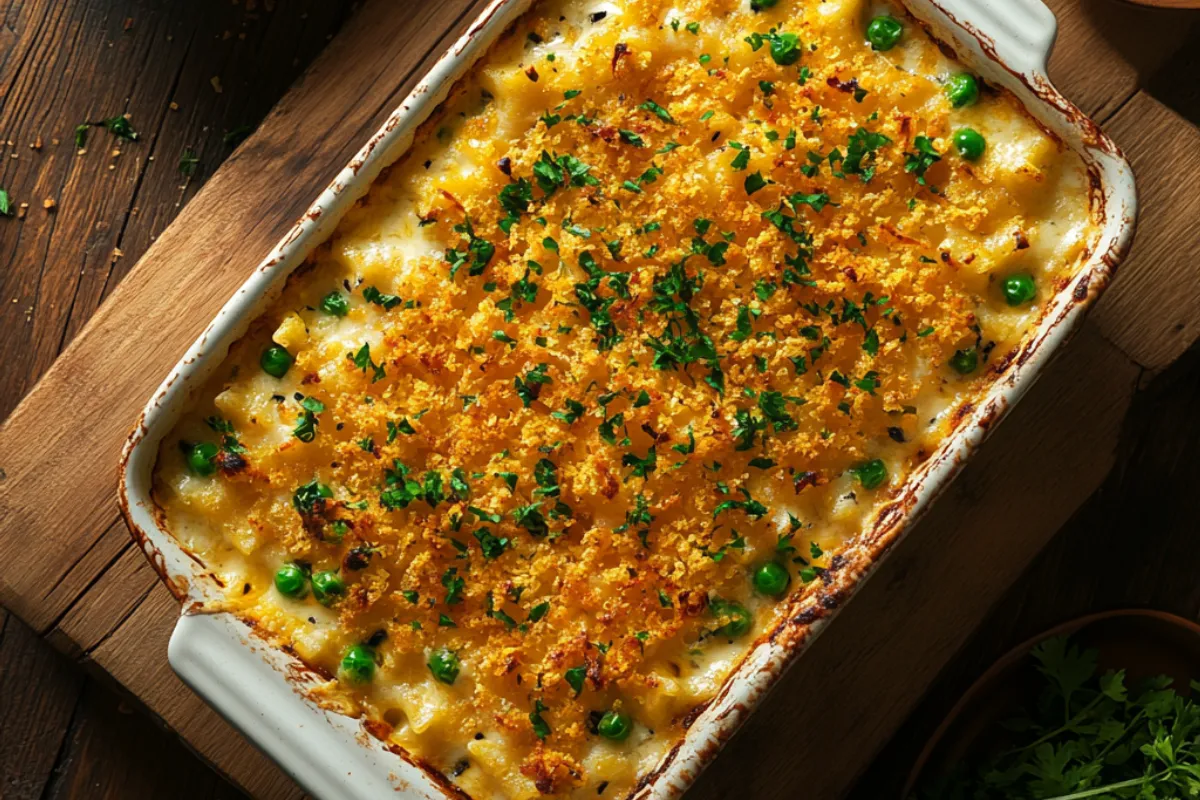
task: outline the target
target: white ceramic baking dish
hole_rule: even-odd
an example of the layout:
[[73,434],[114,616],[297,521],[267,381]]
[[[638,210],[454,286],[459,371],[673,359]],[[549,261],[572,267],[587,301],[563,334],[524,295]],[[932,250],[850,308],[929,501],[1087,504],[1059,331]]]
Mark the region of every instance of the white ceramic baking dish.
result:
[[[200,561],[183,550],[165,527],[151,497],[151,476],[160,442],[198,388],[312,249],[329,235],[343,213],[410,144],[417,126],[433,113],[453,85],[528,6],[532,0],[495,0],[435,66],[226,305],[153,396],[126,447],[121,468],[121,504],[135,538],[184,607],[167,653],[174,669],[200,695],[316,797],[333,799],[466,797],[463,793],[416,761],[389,751],[352,719],[321,710],[304,698],[304,686],[317,679],[298,659],[264,642],[244,623],[227,613],[195,613],[205,600],[219,597],[219,587]],[[1131,243],[1137,210],[1132,170],[1113,143],[1051,86],[1045,70],[1056,31],[1056,19],[1039,0],[904,0],[914,15],[983,77],[1012,91],[1038,120],[1084,158],[1090,170],[1093,213],[1100,235],[1085,267],[1048,305],[1037,329],[1002,365],[997,380],[983,400],[962,409],[957,429],[884,508],[872,526],[832,566],[833,578],[822,590],[794,604],[786,620],[759,641],[720,692],[690,723],[686,734],[630,797],[644,800],[681,795],[781,675],[955,475],[992,428],[1037,377],[1111,279]]]

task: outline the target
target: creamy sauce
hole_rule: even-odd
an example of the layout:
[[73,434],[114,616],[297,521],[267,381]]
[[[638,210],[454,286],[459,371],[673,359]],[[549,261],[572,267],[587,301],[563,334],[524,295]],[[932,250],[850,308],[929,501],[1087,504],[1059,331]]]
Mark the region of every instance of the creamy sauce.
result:
[[[223,607],[247,617],[335,677],[315,695],[326,706],[374,721],[371,731],[425,759],[477,798],[621,797],[681,738],[684,715],[715,695],[758,636],[778,623],[785,598],[818,588],[830,558],[855,537],[947,435],[953,410],[991,386],[991,367],[1019,343],[1094,240],[1084,165],[1032,122],[1009,94],[986,88],[978,104],[952,108],[944,84],[962,70],[896,8],[906,33],[893,50],[872,51],[862,31],[888,5],[857,0],[785,0],[756,12],[746,2],[558,1],[538,4],[456,89],[442,115],[424,126],[409,154],[383,176],[239,344],[161,448],[154,490],[172,531],[231,587]],[[319,604],[306,577],[301,597],[282,594],[272,577],[289,564],[339,580],[344,590]],[[987,139],[983,158],[969,162],[954,151],[953,134],[966,126]],[[766,563],[784,568],[789,595],[767,595],[753,578]],[[1001,287],[1014,275],[1029,275],[1037,294],[1010,306]],[[281,378],[264,372],[259,357],[274,343],[294,360]],[[374,660],[369,680],[356,680],[342,660],[356,646]],[[598,718],[617,711],[631,726],[627,739],[606,739]],[[776,63],[772,36],[798,34],[795,63]],[[452,651],[459,669],[451,682],[429,665],[439,651]],[[199,442],[221,448],[208,462],[190,450]],[[937,157],[921,163],[923,136]]]

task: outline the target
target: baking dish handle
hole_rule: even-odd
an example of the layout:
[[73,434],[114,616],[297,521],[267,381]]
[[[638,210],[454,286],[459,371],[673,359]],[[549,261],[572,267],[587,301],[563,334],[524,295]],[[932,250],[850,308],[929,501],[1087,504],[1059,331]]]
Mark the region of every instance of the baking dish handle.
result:
[[248,628],[228,614],[184,614],[177,622],[168,647],[168,660],[181,679],[313,796],[343,800],[376,800],[383,797],[400,797],[413,800],[446,800],[416,766],[383,750],[378,741],[364,734],[355,719],[325,712],[308,702],[299,702],[297,686],[284,679],[284,675],[304,676],[302,666],[265,642],[252,641]]
[[1048,7],[1040,0],[928,0],[932,6],[940,9],[974,36],[975,42],[966,42],[972,47],[988,52],[1008,67],[1027,76],[1046,76],[1047,64],[1057,33],[1057,20]]

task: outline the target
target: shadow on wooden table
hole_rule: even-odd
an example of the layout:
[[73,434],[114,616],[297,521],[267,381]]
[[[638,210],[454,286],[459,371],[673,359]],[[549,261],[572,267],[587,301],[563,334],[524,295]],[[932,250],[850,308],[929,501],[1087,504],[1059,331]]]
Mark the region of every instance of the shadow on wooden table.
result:
[[1193,620],[1200,617],[1200,502],[1200,427],[1195,409],[1200,408],[1200,349],[1199,345],[1137,395],[1122,436],[1117,466],[1103,485],[992,612],[938,679],[934,688],[901,729],[851,795],[854,800],[877,800],[896,797],[913,761],[930,734],[970,683],[1013,644],[1064,620],[1090,612],[1121,607],[1143,607],[1164,610]]

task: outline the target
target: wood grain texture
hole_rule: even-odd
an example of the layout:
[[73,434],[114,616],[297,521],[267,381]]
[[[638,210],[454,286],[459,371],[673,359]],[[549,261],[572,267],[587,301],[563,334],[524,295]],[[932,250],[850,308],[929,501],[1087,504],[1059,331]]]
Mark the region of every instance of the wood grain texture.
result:
[[[63,345],[232,148],[224,142],[224,131],[260,120],[344,21],[352,4],[319,0],[186,4],[155,0],[23,0],[0,5],[0,184],[30,206],[24,219],[0,219],[0,284],[5,292],[0,310],[0,358],[6,377],[0,384],[0,416],[6,414],[49,362],[40,349],[27,346],[34,334]],[[230,797],[235,791],[197,763],[176,737],[164,733],[17,620],[0,616],[0,797],[15,800],[48,796],[179,796],[172,774],[186,779],[185,796]],[[53,632],[65,651],[82,656],[82,649],[62,632],[95,628],[98,640],[154,584],[137,582],[150,572],[141,558],[114,563],[131,542],[122,524],[77,554],[78,561],[65,578],[42,589],[46,594],[94,595],[75,605]],[[143,138],[113,157],[110,137],[91,135],[87,154],[77,155],[71,133],[78,122],[129,111]],[[200,160],[190,180],[176,171],[183,148],[193,148]],[[46,196],[58,201],[52,214],[40,208]],[[163,77],[172,80],[169,102],[163,99]],[[125,256],[111,263],[112,247],[119,245]],[[107,591],[122,598],[109,610]],[[117,165],[132,157],[133,174]],[[220,78],[223,92],[214,91],[212,77]],[[97,669],[109,687],[117,684]]]
[[[293,63],[309,63],[348,11],[348,2],[287,2],[293,13],[265,14],[256,4],[227,3],[219,15],[202,4],[139,0],[27,0],[3,6],[5,29],[13,38],[0,61],[0,138],[3,142],[0,184],[29,209],[24,220],[5,220],[0,232],[0,358],[11,367],[0,387],[0,414],[7,414],[47,368],[133,261],[114,255],[114,248],[139,254],[192,192],[177,169],[185,147],[197,151],[201,176],[230,152],[222,140],[223,130],[257,122],[299,71]],[[83,156],[73,146],[76,125],[128,113],[141,138],[136,143],[118,139],[99,129],[91,129]],[[252,63],[270,41],[281,64]],[[53,212],[41,207],[48,197],[57,203]],[[208,120],[206,131],[195,121]]]
[[[112,414],[110,401],[119,385],[117,372],[144,382],[136,391],[144,397],[234,288],[425,70],[459,33],[467,5],[423,5],[401,10],[382,0],[362,11],[347,31],[351,41],[331,48],[262,126],[262,132],[229,160],[243,169],[195,198],[186,211],[211,226],[198,233],[183,226],[153,247],[150,264],[183,263],[188,281],[179,282],[165,267],[141,288],[151,307],[161,308],[167,294],[190,313],[186,321],[195,327],[178,334],[176,351],[145,344],[162,340],[155,330],[161,321],[141,320],[144,339],[130,344],[117,371],[91,363],[89,370],[63,369],[59,397],[96,401],[93,418],[72,411],[74,424],[88,429],[91,448],[107,436],[109,452],[100,462],[111,462],[128,430],[129,420]],[[76,540],[61,543],[58,564],[40,576],[23,574],[27,596],[45,612],[29,620],[57,647],[110,674],[142,695],[151,714],[165,716],[209,759],[226,765],[232,778],[258,797],[291,797],[299,792],[281,773],[178,682],[165,665],[163,654],[177,608],[160,585],[117,517],[111,491],[112,473],[105,473]],[[153,215],[131,202],[127,238],[115,240],[124,248],[146,247],[191,189],[177,171],[177,154],[169,162],[145,161],[143,180],[174,185],[179,193],[150,203]],[[118,260],[104,276],[77,290],[92,302],[82,320],[118,280],[129,262]],[[52,502],[59,514],[72,515],[81,502],[78,470],[70,492]],[[154,137],[162,151],[183,152],[186,130],[170,145],[170,115]],[[199,85],[198,103],[215,71],[202,64],[191,79],[180,78],[179,85]],[[358,47],[376,55],[358,59],[355,70],[343,67]],[[56,317],[63,341],[71,335],[71,315]],[[162,360],[156,370],[139,375],[149,353]],[[7,447],[0,444],[0,468],[12,478]],[[213,255],[225,259],[214,268],[224,279],[214,291]],[[279,174],[296,174],[295,184],[279,184]],[[64,456],[72,449],[70,432],[63,431]],[[16,530],[10,546],[28,551]],[[4,344],[20,351],[23,342],[4,337]],[[189,95],[180,93],[177,102],[185,114]],[[299,137],[312,145],[309,151],[294,145]],[[127,309],[119,296],[108,308]],[[337,109],[322,115],[311,111],[333,106]],[[266,207],[275,215],[261,226]],[[239,228],[232,222],[252,223],[252,229]],[[0,500],[0,517],[10,518]],[[34,439],[28,455],[37,459]],[[260,251],[247,256],[254,241]],[[29,253],[14,247],[14,257]],[[25,531],[38,522],[26,519]],[[4,479],[0,494],[12,485]]]
[[1103,333],[1137,363],[1157,371],[1177,360],[1200,335],[1200,282],[1196,281],[1200,228],[1177,224],[1182,219],[1200,220],[1200,193],[1196,188],[1196,175],[1200,173],[1200,130],[1191,125],[1173,125],[1179,116],[1144,90],[1123,106],[1107,126],[1123,147],[1137,174],[1141,206],[1136,253],[1122,268],[1119,276],[1093,317]]
[[[114,473],[105,470],[79,475],[76,430],[88,430],[90,455],[99,464],[115,464],[140,406],[233,291],[436,58],[461,30],[466,1],[399,6],[379,0],[362,11],[295,88],[181,212],[178,221],[154,242],[139,269],[127,277],[88,324],[89,336],[69,346],[38,387],[0,428],[0,468],[6,476],[0,483],[0,554],[13,558],[0,577],[0,601],[40,631],[47,631],[73,599],[62,592],[43,600],[44,589],[62,580],[116,518]],[[69,529],[72,533],[44,536],[41,548],[24,548],[20,529],[31,527],[46,531]],[[69,480],[70,491],[45,492],[52,474]],[[165,307],[176,311],[170,315],[154,312]]]
[[805,654],[699,783],[691,796],[701,800],[745,796],[763,800],[793,798],[799,786],[813,798],[833,798],[843,793],[906,716],[946,662],[962,646],[981,619],[1108,472],[1114,462],[1117,435],[1141,371],[1087,327],[982,449],[929,515],[894,552]]
[[[93,800],[125,800],[129,798],[171,798],[175,800],[235,800],[243,795],[196,759],[180,758],[163,745],[173,744],[161,731],[147,724],[134,708],[122,705],[116,696],[93,683],[85,689],[78,712],[67,733],[70,750],[41,796],[45,800],[67,800],[72,797]],[[100,720],[115,720],[116,724],[106,724],[103,731],[95,730]]]
[[[39,796],[50,775],[62,746],[83,681],[82,676],[63,659],[39,642],[35,633],[14,617],[0,610],[0,705],[0,774],[5,780],[0,786],[0,796],[19,798]],[[37,680],[38,691],[31,691],[31,680]]]
[[[1195,143],[1196,129],[1172,124],[1179,117],[1200,123],[1200,86],[1178,78],[1200,64],[1196,32],[1110,121],[1108,128],[1124,146],[1138,172],[1143,211],[1136,253],[1091,319],[1102,333],[1150,368],[1165,370],[1150,382],[1148,369],[1122,430],[1116,469],[987,617],[947,666],[914,713],[898,730],[852,794],[852,800],[897,797],[919,750],[959,697],[983,671],[1012,646],[1073,617],[1110,609],[1133,607],[1160,609],[1194,619],[1200,618],[1200,585],[1194,580],[1200,565],[1195,533],[1200,511],[1200,496],[1193,490],[1200,480],[1200,463],[1194,458],[1200,439],[1195,410],[1200,402],[1200,349],[1190,328],[1195,315],[1175,315],[1176,307],[1163,293],[1189,293],[1200,236],[1185,226],[1161,224],[1164,209],[1189,208],[1187,216],[1197,219],[1192,193],[1184,188],[1194,173],[1186,148],[1174,149],[1176,140]],[[1143,295],[1138,287],[1162,287]]]
[[155,583],[148,595],[132,612],[91,648],[89,655],[92,662],[123,686],[133,688],[146,710],[189,742],[203,758],[214,765],[250,795],[261,800],[271,800],[301,797],[301,792],[291,780],[261,753],[253,748],[168,669],[163,669],[164,657],[179,605],[161,583]]
[[[260,797],[294,797],[297,789],[178,683],[165,664],[165,643],[178,609],[130,545],[113,503],[113,463],[137,408],[254,265],[471,16],[467,1],[397,4],[387,0],[369,2],[257,131],[197,192],[175,172],[183,147],[197,147],[205,175],[224,153],[209,139],[193,142],[204,102],[219,103],[234,96],[206,89],[209,66],[195,66],[188,56],[212,43],[191,36],[182,56],[165,27],[156,46],[113,43],[148,64],[175,64],[174,94],[157,77],[140,85],[164,98],[181,97],[179,113],[138,107],[154,136],[130,197],[142,196],[139,186],[172,186],[178,192],[127,204],[122,216],[99,193],[87,202],[95,206],[80,222],[63,223],[93,206],[65,204],[42,220],[39,200],[23,225],[0,228],[0,257],[25,272],[0,284],[32,320],[12,345],[0,336],[0,354],[27,352],[28,377],[0,401],[11,404],[73,336],[73,344],[0,431],[0,597],[57,647],[104,671],[186,738],[199,752]],[[983,614],[1101,479],[1111,463],[1119,421],[1134,390],[1136,326],[1090,329],[998,434],[922,527],[816,644],[720,764],[755,764],[754,772],[717,766],[696,790],[700,796],[727,796],[753,787],[756,797],[784,796],[820,768],[829,778],[821,786],[835,796],[869,760]],[[1191,23],[1170,12],[1135,18],[1109,0],[1053,2],[1061,22],[1060,44],[1051,68],[1064,91],[1101,119],[1124,111],[1146,76],[1170,56]],[[65,185],[80,167],[60,154],[3,185],[29,187],[17,200]],[[1155,237],[1185,237],[1188,208],[1166,201]],[[1136,303],[1170,302],[1170,284],[1123,278]],[[73,191],[94,180],[109,191],[129,179],[124,170],[125,148],[111,170],[78,176]],[[16,10],[40,26],[69,27],[47,7],[52,4],[26,3]],[[10,80],[9,59],[37,59],[37,44],[14,46],[0,59],[0,87]],[[1157,120],[1160,137],[1191,130],[1165,111]],[[840,738],[807,723],[797,739],[797,721],[838,719]],[[78,431],[87,430],[87,452],[95,470],[80,470]],[[1154,352],[1160,361],[1195,332],[1178,335]],[[131,258],[111,259],[111,246],[131,254],[150,249],[133,272]],[[158,235],[183,198],[189,201],[175,225]],[[264,33],[255,42],[279,48],[283,33]],[[69,257],[89,241],[81,271]],[[39,548],[25,547],[27,530],[39,530]],[[6,307],[0,325],[25,319]],[[1014,518],[1011,497],[1029,498]],[[221,107],[221,119],[237,118],[237,108]],[[1169,269],[1183,269],[1177,246]]]
[[1196,521],[1200,516],[1200,462],[1194,456],[1200,448],[1200,429],[1194,412],[1200,403],[1200,349],[1195,348],[1138,393],[1124,429],[1117,457],[1119,465],[1022,578],[1000,601],[940,676],[938,682],[909,720],[902,726],[851,795],[852,800],[897,798],[916,756],[932,732],[971,683],[1010,647],[1062,622],[1091,612],[1132,607],[1157,609],[1200,620],[1200,583],[1194,579],[1200,568],[1200,548],[1196,548]]
[[1058,41],[1049,66],[1050,76],[1062,92],[1092,118],[1103,124],[1143,85],[1147,77],[1155,72],[1186,42],[1200,20],[1193,12],[1139,8],[1120,0],[1045,0],[1059,20]]

